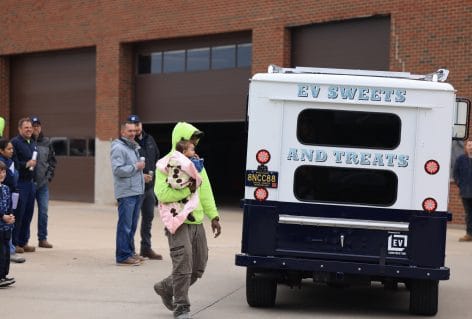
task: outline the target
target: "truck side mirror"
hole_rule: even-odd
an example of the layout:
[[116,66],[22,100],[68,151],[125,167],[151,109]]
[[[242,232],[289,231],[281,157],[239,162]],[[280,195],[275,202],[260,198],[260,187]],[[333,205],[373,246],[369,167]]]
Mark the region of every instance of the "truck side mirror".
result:
[[469,115],[471,102],[467,99],[463,98],[456,98],[456,103],[454,112],[453,135],[453,140],[466,140],[468,137]]

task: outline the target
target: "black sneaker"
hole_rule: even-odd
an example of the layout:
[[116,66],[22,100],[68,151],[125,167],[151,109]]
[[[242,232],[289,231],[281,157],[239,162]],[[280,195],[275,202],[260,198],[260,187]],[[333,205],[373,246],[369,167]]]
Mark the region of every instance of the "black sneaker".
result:
[[2,287],[6,287],[11,285],[15,283],[15,279],[14,278],[10,278],[7,277],[0,279],[0,288]]

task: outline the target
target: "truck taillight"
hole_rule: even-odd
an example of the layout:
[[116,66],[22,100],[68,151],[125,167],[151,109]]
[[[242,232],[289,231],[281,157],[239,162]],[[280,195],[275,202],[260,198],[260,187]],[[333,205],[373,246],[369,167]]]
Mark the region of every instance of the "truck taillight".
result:
[[437,209],[437,201],[433,198],[427,198],[423,201],[422,205],[423,209],[428,212],[432,213],[433,212]]
[[269,162],[271,157],[270,152],[264,149],[260,149],[256,154],[256,158],[257,162],[263,165]]
[[429,174],[433,175],[437,173],[439,171],[440,167],[439,163],[435,160],[429,160],[425,163],[424,167],[425,171]]
[[255,189],[254,194],[255,199],[261,201],[265,201],[268,197],[268,190],[266,188],[262,187],[259,187]]

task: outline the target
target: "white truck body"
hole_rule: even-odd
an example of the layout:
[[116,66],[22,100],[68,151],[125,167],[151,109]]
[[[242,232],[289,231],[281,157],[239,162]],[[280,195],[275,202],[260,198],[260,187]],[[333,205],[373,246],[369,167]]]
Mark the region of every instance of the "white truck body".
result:
[[441,81],[447,77],[448,70],[440,70],[432,75],[420,76],[407,73],[305,68],[285,69],[271,67],[275,72],[254,75],[250,84],[248,102],[248,138],[245,182],[243,231],[241,253],[236,255],[236,265],[247,267],[246,292],[248,304],[255,307],[274,306],[278,282],[296,286],[304,277],[329,284],[342,285],[380,281],[388,288],[403,282],[410,290],[410,313],[433,316],[438,311],[438,280],[449,280],[449,268],[444,266],[447,222],[451,220],[448,204],[452,136],[467,135],[469,102],[457,103],[454,87]]
[[[452,129],[455,100],[455,89],[448,83],[422,81],[406,79],[324,74],[277,74],[257,74],[252,78],[250,87],[248,117],[250,123],[248,137],[247,169],[255,169],[258,165],[255,155],[258,150],[265,149],[269,151],[272,159],[268,165],[270,170],[279,172],[279,188],[269,190],[269,196],[267,200],[293,202],[299,202],[293,192],[293,178],[295,169],[301,165],[310,165],[348,167],[361,167],[375,169],[392,170],[398,177],[398,189],[397,198],[390,208],[422,210],[422,203],[425,198],[431,197],[437,200],[438,205],[437,210],[446,211],[448,203],[449,173]],[[393,150],[383,150],[329,146],[304,145],[296,137],[297,116],[306,108],[317,109],[328,109],[391,113],[401,118],[401,135],[400,144]],[[425,163],[433,158],[440,164],[440,171],[434,175],[427,174],[424,169]],[[244,198],[253,199],[254,187],[246,186]],[[318,161],[307,156],[313,151],[316,158],[316,151],[320,152]],[[394,90],[389,99],[382,93],[387,89]],[[401,89],[403,93],[399,98],[395,94]],[[348,91],[352,95],[343,94],[340,90]],[[340,151],[345,153],[339,162]],[[395,156],[393,160],[386,159],[391,155]],[[377,154],[381,154],[382,164]],[[347,152],[355,154],[346,156]]]

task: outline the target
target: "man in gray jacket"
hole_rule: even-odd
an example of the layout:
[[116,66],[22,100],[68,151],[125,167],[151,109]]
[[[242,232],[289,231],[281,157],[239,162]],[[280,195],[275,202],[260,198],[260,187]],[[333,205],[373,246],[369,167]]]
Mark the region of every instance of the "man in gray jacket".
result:
[[33,137],[37,143],[38,155],[38,161],[36,166],[34,169],[34,177],[33,179],[36,187],[35,196],[38,206],[38,246],[44,248],[51,248],[54,246],[47,241],[48,231],[48,213],[49,191],[48,185],[54,176],[54,172],[56,167],[57,162],[55,157],[55,153],[49,138],[44,136],[40,120],[37,116],[31,117],[33,128]]
[[116,239],[116,259],[117,265],[136,266],[140,265],[144,259],[135,253],[134,237],[137,227],[141,202],[141,198],[144,192],[144,179],[143,170],[146,164],[139,157],[139,145],[135,142],[136,128],[135,123],[125,122],[121,127],[121,137],[113,141],[111,147],[111,159],[112,171],[114,179],[114,189],[115,197],[118,202],[118,219]]

